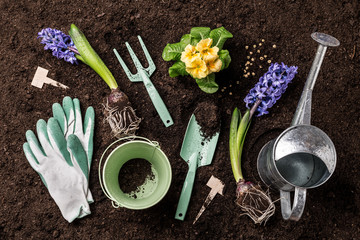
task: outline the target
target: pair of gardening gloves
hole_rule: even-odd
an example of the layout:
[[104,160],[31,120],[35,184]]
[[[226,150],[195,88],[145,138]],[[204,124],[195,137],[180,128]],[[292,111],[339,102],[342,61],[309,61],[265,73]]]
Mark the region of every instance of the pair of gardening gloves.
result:
[[95,202],[94,201],[88,185],[90,169],[93,152],[93,142],[95,114],[93,107],[88,107],[83,122],[81,113],[79,100],[75,98],[64,97],[62,106],[58,103],[53,104],[53,117],[49,119],[47,123],[42,119],[37,122],[36,129],[38,137],[30,129],[26,133],[26,138],[27,142],[22,146],[26,157],[32,168],[39,174],[41,179],[47,188],[51,196],[58,206],[63,216],[68,222],[72,222],[77,218],[81,218],[91,213],[89,203]]

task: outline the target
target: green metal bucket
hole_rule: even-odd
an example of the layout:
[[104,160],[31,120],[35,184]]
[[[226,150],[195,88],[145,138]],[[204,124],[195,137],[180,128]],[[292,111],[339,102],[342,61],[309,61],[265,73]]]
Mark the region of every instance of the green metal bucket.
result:
[[[99,172],[100,184],[105,194],[112,202],[114,207],[124,207],[130,209],[139,210],[148,208],[159,202],[166,194],[171,184],[172,174],[171,167],[167,157],[159,147],[158,142],[153,142],[145,138],[139,137],[133,137],[130,139],[137,138],[143,140],[131,140],[121,144],[112,151],[107,158],[104,164],[101,176],[101,162],[107,150],[114,144],[125,138],[119,139],[108,147],[105,151],[100,161]],[[143,185],[138,187],[135,198],[133,193],[124,193],[121,189],[119,183],[119,173],[121,168],[127,161],[138,158],[147,160],[151,165],[152,173],[152,177],[146,179]]]

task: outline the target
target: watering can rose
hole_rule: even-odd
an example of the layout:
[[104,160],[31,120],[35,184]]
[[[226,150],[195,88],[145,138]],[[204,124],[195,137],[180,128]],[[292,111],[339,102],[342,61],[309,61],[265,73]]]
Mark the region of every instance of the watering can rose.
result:
[[185,34],[178,43],[167,44],[163,51],[162,56],[165,61],[175,60],[176,62],[169,69],[169,73],[170,77],[184,76],[189,75],[196,80],[196,82],[202,91],[209,93],[215,93],[218,89],[218,85],[215,81],[215,73],[227,68],[231,61],[229,51],[222,49],[226,40],[234,36],[223,27],[211,30],[210,28],[204,27],[196,27],[191,29],[190,34]]
[[219,48],[215,46],[211,48],[213,40],[209,38],[202,40],[195,47],[190,44],[187,45],[181,55],[181,61],[185,63],[186,68],[186,72],[187,72],[194,78],[200,79],[205,77],[213,72],[218,72],[221,70],[222,62],[219,58],[218,52]]

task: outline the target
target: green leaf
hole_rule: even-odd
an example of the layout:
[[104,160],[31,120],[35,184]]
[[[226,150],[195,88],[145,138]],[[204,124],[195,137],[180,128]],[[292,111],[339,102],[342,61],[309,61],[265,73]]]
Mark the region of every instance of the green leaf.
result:
[[180,61],[178,61],[169,68],[169,73],[170,77],[176,77],[180,75],[182,76],[189,75],[186,71],[186,67],[184,62]]
[[231,56],[230,58],[229,52],[230,51],[226,50],[223,49],[218,52],[219,57],[222,62],[222,65],[221,70],[228,68],[229,65],[231,61]]
[[237,132],[240,120],[241,120],[241,116],[240,111],[236,108],[235,108],[232,116],[230,125],[229,146],[230,157],[232,169],[236,182],[237,182],[241,179],[243,179],[243,176],[241,168],[241,162],[239,158],[239,150],[237,144]]
[[215,81],[215,75],[216,74],[212,73],[207,76],[207,77],[200,79],[196,79],[196,81],[201,90],[205,92],[210,94],[215,93],[218,89],[219,88],[217,83]]
[[195,38],[190,34],[186,34],[184,35],[183,35],[180,42],[183,44],[184,44],[184,48],[189,44],[193,45],[191,46],[196,46],[197,44],[200,40],[200,39]]
[[189,44],[191,44],[191,40],[192,36],[190,34],[186,34],[182,36],[180,42],[185,45],[185,47]]
[[222,49],[224,44],[226,40],[233,37],[234,36],[223,27],[219,27],[221,28],[213,29],[210,33],[210,38],[214,39],[213,40],[213,42],[212,47],[217,46],[220,50]]
[[75,45],[80,54],[80,56],[77,55],[77,58],[85,63],[93,69],[107,84],[111,89],[116,89],[118,86],[116,81],[114,77],[110,71],[102,60],[92,47],[84,35],[79,28],[78,28],[72,23],[69,32],[69,34]]
[[179,42],[180,43],[167,44],[163,51],[162,56],[162,57],[165,61],[176,60],[180,60],[181,56],[181,53],[184,51],[185,47],[183,43]]
[[191,29],[190,33],[193,38],[200,40],[205,39],[209,37],[209,32],[210,34],[211,29],[207,27],[195,27]]
[[192,38],[191,41],[191,45],[196,46],[199,41],[200,41],[200,39]]

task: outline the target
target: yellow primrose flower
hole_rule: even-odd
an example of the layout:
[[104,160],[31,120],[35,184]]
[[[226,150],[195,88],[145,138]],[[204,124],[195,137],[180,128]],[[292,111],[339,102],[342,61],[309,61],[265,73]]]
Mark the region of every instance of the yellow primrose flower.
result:
[[222,66],[222,62],[221,59],[217,58],[218,59],[213,59],[209,61],[206,62],[207,67],[210,73],[213,72],[218,72],[220,71]]
[[189,44],[184,48],[186,49],[182,52],[181,57],[181,61],[184,61],[182,62],[187,63],[193,61],[194,59],[199,57],[199,53],[196,51],[195,47]]
[[199,57],[194,59],[192,60],[194,61],[188,62],[186,64],[186,71],[190,74],[191,74],[193,78],[197,78],[200,79],[206,77],[208,74],[208,70],[205,61],[204,61]]
[[199,51],[205,61],[212,60],[210,59],[215,59],[218,57],[217,53],[218,55],[219,48],[215,46],[216,47],[211,48],[212,42],[214,41],[210,38],[206,38],[208,39],[204,39],[199,42],[196,47],[196,50]]

